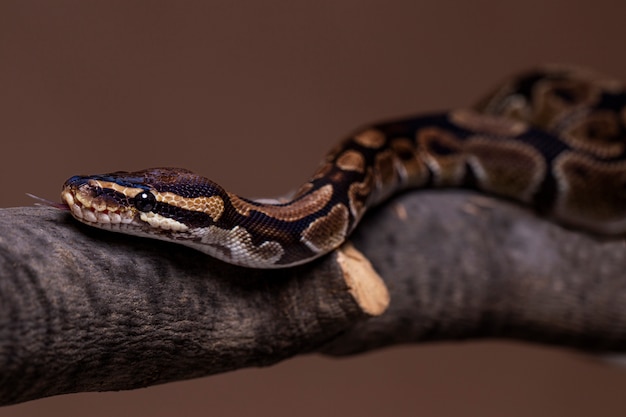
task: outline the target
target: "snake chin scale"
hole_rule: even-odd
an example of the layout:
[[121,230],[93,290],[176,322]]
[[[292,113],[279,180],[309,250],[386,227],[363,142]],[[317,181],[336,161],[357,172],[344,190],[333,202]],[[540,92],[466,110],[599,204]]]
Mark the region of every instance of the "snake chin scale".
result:
[[146,213],[142,212],[143,213],[139,213],[139,219],[144,222],[148,224],[152,228],[157,228],[163,230],[170,230],[173,232],[185,232],[189,230],[189,227],[183,223],[155,213],[151,212]]

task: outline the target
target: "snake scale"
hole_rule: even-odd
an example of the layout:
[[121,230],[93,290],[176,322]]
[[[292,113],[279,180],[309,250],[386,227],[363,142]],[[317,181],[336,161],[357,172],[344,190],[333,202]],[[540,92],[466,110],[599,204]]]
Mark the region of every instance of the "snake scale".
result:
[[192,247],[227,262],[252,268],[281,268],[308,262],[338,247],[356,227],[366,210],[400,191],[412,188],[463,187],[518,201],[563,224],[602,234],[620,235],[626,232],[626,92],[620,82],[577,68],[551,66],[524,72],[509,79],[473,107],[379,123],[359,130],[341,142],[329,153],[313,176],[286,202],[253,201],[229,192],[210,180],[184,169],[158,168],[139,171],[72,177],[63,186],[62,199],[76,219],[87,224],[109,230],[171,241]]

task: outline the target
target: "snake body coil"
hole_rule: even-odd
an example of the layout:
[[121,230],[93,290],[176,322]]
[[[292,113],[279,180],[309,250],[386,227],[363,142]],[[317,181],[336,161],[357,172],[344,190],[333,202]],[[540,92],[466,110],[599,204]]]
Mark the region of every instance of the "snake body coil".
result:
[[621,83],[578,69],[553,67],[524,73],[508,81],[472,109],[463,109],[378,124],[359,131],[342,142],[329,153],[319,169],[288,202],[272,204],[249,200],[228,192],[214,182],[183,169],[159,168],[140,171],[71,177],[63,186],[62,198],[79,221],[105,229],[177,242],[197,249],[230,263],[254,268],[280,268],[305,263],[338,247],[355,227],[367,209],[401,190],[412,188],[445,187],[466,187],[525,203],[562,223],[604,234],[623,234],[626,230],[626,93]]

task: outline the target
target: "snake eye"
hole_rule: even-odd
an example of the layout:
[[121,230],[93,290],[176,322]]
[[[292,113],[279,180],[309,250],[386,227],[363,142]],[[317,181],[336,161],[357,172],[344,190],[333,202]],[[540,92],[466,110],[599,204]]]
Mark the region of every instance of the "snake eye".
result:
[[133,201],[134,205],[139,211],[144,212],[148,212],[152,210],[156,205],[156,198],[151,192],[147,191],[143,191],[135,196]]

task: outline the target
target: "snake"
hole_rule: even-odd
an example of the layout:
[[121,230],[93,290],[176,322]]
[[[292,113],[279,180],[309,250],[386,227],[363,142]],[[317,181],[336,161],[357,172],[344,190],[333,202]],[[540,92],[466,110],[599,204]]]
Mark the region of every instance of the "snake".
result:
[[564,226],[604,235],[620,235],[626,233],[626,92],[621,81],[578,67],[551,65],[529,69],[508,78],[472,106],[376,123],[356,130],[341,141],[328,153],[310,179],[288,198],[259,200],[245,198],[228,191],[213,181],[183,168],[154,168],[132,172],[120,171],[98,175],[80,175],[69,178],[62,187],[62,203],[78,221],[103,229],[169,241],[191,247],[228,263],[251,268],[282,268],[307,263],[338,248],[348,238],[368,209],[408,189],[463,188],[518,202]]

